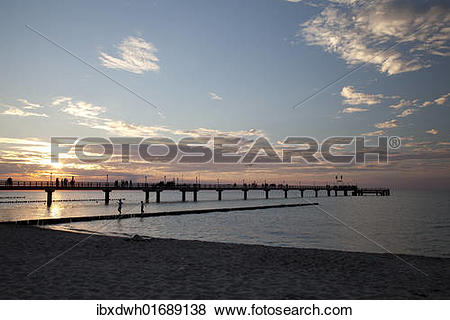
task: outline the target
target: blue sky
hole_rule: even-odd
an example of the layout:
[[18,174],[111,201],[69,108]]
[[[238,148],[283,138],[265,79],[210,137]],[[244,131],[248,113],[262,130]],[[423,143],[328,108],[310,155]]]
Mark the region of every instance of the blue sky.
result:
[[[312,136],[318,139],[338,135],[394,135],[404,138],[404,153],[433,152],[429,157],[425,155],[416,163],[407,165],[403,162],[383,169],[387,176],[391,170],[419,165],[427,176],[449,177],[448,163],[450,87],[450,8],[442,1],[409,1],[381,0],[374,1],[340,0],[305,1],[269,0],[227,1],[128,1],[119,3],[107,1],[47,1],[42,3],[30,1],[3,1],[0,8],[0,37],[3,45],[0,54],[0,121],[2,174],[19,174],[24,165],[33,178],[50,170],[45,161],[38,160],[27,163],[13,160],[22,158],[20,144],[29,141],[49,142],[51,136],[112,136],[142,133],[180,137],[201,128],[220,133],[239,133],[254,129],[275,142],[287,136]],[[27,24],[159,107],[155,109],[30,30]],[[294,111],[293,105],[361,64],[367,64],[345,79],[336,83]],[[63,173],[95,175],[79,166],[71,165]],[[289,174],[277,169],[260,169],[270,176]],[[117,169],[117,175],[136,175],[135,169]],[[336,171],[332,168],[319,173],[326,177]],[[54,103],[58,97],[67,97],[63,103]],[[394,44],[394,48],[388,52],[382,51]],[[157,168],[161,173],[172,168]],[[376,169],[369,177],[380,174]],[[415,171],[409,171],[404,174],[409,177]]]

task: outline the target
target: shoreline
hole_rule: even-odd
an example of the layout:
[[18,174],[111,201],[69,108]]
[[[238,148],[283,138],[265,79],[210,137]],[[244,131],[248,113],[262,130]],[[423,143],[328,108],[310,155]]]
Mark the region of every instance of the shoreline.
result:
[[[88,237],[84,234],[24,226],[1,225],[0,230],[0,254],[2,265],[0,277],[0,299],[7,299],[450,299],[450,259],[405,255],[398,255],[429,275],[425,276],[390,254],[365,253],[312,249],[304,249],[267,246],[153,238],[147,240],[139,237],[129,239],[100,235],[93,235],[81,242]],[[32,275],[28,274],[74,245],[75,247]]]
[[[258,246],[277,248],[286,248],[312,250],[318,250],[354,253],[369,254],[388,254],[398,256],[407,256],[425,258],[448,259],[450,264],[450,257],[445,256],[416,254],[402,253],[373,252],[330,248],[302,247],[297,247],[292,245],[272,244],[244,243],[228,241],[199,240],[197,239],[184,239],[160,237],[154,237],[137,235],[145,240],[155,239],[166,240],[189,241],[196,241],[212,243],[227,244]],[[35,227],[49,230],[72,233],[88,236],[89,235],[93,235],[125,239],[127,240],[136,235],[136,234],[109,232],[94,231],[86,229],[82,229],[67,227],[63,225],[45,225],[41,226],[35,226]]]

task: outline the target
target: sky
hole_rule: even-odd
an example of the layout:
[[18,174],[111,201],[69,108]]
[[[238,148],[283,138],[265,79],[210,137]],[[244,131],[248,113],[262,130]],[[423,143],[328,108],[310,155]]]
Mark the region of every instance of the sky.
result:
[[[2,1],[0,5],[0,37],[2,44],[0,55],[0,179],[31,180],[76,176],[78,180],[104,180],[106,174],[115,179],[125,179],[159,181],[163,176],[191,181],[200,176],[203,181],[266,181],[293,183],[318,183],[331,181],[336,174],[343,174],[347,182],[403,188],[450,188],[450,7],[447,1],[345,0],[226,0],[158,0],[154,1]],[[176,141],[184,137],[230,135],[244,137],[243,152],[259,137],[265,137],[277,146],[288,136],[309,136],[321,141],[330,136],[396,136],[402,138],[402,147],[392,155],[388,164],[369,163],[340,166],[323,162],[313,165],[303,163],[276,165],[252,164],[219,165],[211,163],[200,165],[149,163],[138,160],[122,163],[115,158],[105,163],[89,164],[79,162],[70,151],[58,164],[50,161],[50,137],[168,137]]]

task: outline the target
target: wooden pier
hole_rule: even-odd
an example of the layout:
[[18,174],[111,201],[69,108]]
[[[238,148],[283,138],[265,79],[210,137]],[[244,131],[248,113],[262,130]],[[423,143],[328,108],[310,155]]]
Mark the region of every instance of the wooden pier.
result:
[[304,197],[305,192],[314,192],[315,197],[319,197],[320,193],[330,196],[337,196],[340,194],[346,196],[362,196],[370,194],[378,196],[389,196],[390,192],[389,188],[361,188],[356,185],[346,185],[342,184],[330,185],[303,185],[275,184],[187,184],[176,184],[171,182],[165,183],[130,183],[122,184],[106,182],[76,182],[72,181],[65,184],[52,181],[17,181],[9,182],[4,180],[0,182],[0,191],[45,191],[47,195],[47,207],[52,205],[52,196],[55,191],[104,191],[104,202],[107,206],[110,201],[110,193],[114,191],[128,191],[132,190],[144,192],[145,196],[145,203],[149,202],[151,192],[155,193],[155,199],[158,204],[161,200],[161,193],[164,191],[177,191],[181,192],[181,201],[186,202],[186,193],[191,192],[195,203],[198,199],[198,192],[203,191],[216,191],[218,201],[222,200],[222,193],[225,191],[241,191],[243,195],[243,199],[247,200],[248,192],[254,190],[259,190],[264,191],[266,199],[269,199],[270,192],[276,190],[284,192],[284,197],[288,198],[288,191],[297,191],[300,197]]

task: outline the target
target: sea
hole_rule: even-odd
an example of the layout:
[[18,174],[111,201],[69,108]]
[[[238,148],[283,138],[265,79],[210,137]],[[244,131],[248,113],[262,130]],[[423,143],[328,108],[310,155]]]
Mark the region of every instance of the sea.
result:
[[[161,193],[161,203],[155,203],[155,195],[151,192],[150,203],[145,205],[145,212],[174,211],[196,209],[227,208],[317,202],[319,206],[292,207],[243,211],[215,212],[203,214],[153,217],[68,223],[53,226],[49,228],[73,232],[94,233],[112,236],[128,237],[136,235],[152,237],[289,247],[327,249],[347,251],[404,254],[450,258],[450,198],[447,191],[391,190],[391,196],[364,196],[360,197],[346,196],[328,197],[324,194],[316,198],[313,193],[305,192],[305,198],[300,198],[298,192],[290,191],[286,200],[282,191],[271,191],[269,200],[262,191],[250,191],[246,201],[240,191],[223,191],[223,201],[217,201],[217,193],[213,191],[200,191],[197,202],[192,202],[192,193],[187,193],[187,202],[181,202],[181,193],[177,191],[165,191]],[[53,195],[54,203],[49,209],[46,205],[46,194],[42,191],[25,191],[21,192],[0,192],[0,221],[11,221],[96,215],[118,214],[118,199],[123,199],[122,213],[140,213],[140,203],[146,195],[140,191],[112,191],[110,205],[104,205],[104,195],[102,191],[56,191]]]

